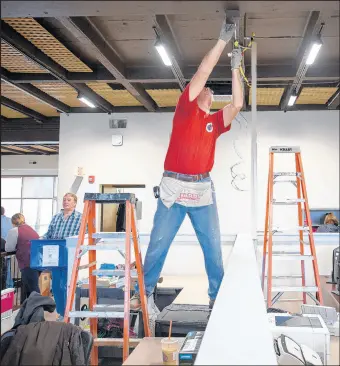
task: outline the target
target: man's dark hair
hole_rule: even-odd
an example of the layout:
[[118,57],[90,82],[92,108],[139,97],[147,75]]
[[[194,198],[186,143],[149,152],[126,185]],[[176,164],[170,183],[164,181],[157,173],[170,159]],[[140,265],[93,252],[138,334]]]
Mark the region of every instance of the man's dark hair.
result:
[[5,213],[5,211],[4,207],[1,206],[1,215],[4,215]]

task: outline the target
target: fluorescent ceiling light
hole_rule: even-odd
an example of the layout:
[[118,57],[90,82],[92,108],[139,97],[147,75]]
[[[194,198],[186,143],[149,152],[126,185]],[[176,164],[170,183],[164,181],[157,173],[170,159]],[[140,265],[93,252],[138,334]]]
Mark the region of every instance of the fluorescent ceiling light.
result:
[[163,63],[167,66],[171,66],[172,64],[171,60],[165,48],[162,43],[158,40],[157,40],[155,44],[155,47],[157,50],[162,59]]
[[96,106],[89,100],[83,96],[78,96],[78,99],[88,106],[92,108],[96,108]]
[[297,98],[297,96],[295,95],[291,95],[288,102],[288,106],[293,106]]
[[309,54],[306,61],[306,64],[309,65],[313,64],[322,46],[322,42],[320,38],[319,38],[315,41],[314,41]]

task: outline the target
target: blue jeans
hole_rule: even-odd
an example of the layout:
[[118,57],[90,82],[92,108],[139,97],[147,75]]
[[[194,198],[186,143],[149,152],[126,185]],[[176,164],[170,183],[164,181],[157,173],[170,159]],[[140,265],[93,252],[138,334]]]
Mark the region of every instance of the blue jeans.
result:
[[[154,221],[149,244],[144,263],[144,273],[146,293],[149,295],[153,292],[161,273],[169,248],[179,229],[187,213],[188,214],[195,231],[204,255],[206,273],[207,273],[209,284],[208,294],[210,299],[215,299],[217,295],[224,273],[223,267],[220,236],[219,220],[214,189],[212,182],[213,196],[213,204],[207,206],[197,207],[187,207],[175,203],[168,209],[158,198],[157,209],[154,217]],[[209,177],[201,181],[210,181]]]

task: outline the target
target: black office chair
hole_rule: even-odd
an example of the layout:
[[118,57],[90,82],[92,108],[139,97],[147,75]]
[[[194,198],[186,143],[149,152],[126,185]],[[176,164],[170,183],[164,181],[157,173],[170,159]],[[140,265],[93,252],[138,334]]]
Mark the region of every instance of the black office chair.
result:
[[[93,345],[93,338],[91,333],[84,331],[81,332],[81,337],[83,345],[85,362],[85,366],[89,366],[90,364],[90,357]],[[8,347],[9,347],[12,340],[15,335],[16,331],[16,329],[12,329],[8,331],[1,335],[0,354],[0,363],[2,363],[2,360],[7,351]]]

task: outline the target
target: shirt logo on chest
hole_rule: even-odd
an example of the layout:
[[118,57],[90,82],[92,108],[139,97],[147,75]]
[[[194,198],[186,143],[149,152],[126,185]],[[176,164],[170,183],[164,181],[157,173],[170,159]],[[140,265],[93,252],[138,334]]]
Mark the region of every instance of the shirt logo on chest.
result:
[[210,122],[206,124],[206,131],[210,133],[213,131],[213,124],[214,123]]

